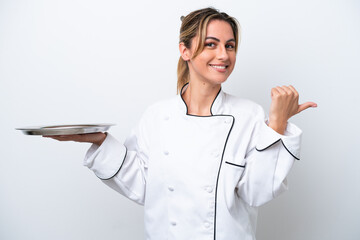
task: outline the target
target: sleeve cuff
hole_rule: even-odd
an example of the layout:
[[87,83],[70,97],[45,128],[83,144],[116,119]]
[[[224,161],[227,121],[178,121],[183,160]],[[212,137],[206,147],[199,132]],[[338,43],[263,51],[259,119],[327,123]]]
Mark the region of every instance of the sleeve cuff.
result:
[[125,146],[118,142],[112,135],[108,133],[106,138],[100,147],[94,144],[90,147],[85,156],[84,162],[84,166],[85,166],[92,170],[99,179],[105,180],[109,179],[115,176],[120,170],[126,156],[127,151]]
[[260,129],[256,146],[256,151],[263,151],[280,141],[284,147],[292,156],[298,160],[300,159],[300,146],[302,131],[295,125],[291,123],[288,123],[284,135],[279,134],[271,128],[267,126],[266,122],[261,122]]

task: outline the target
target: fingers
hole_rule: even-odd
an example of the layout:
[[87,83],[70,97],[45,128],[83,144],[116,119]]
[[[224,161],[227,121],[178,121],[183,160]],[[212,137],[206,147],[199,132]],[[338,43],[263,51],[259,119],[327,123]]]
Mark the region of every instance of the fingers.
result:
[[283,87],[281,87],[277,86],[276,88],[278,92],[282,95],[286,95],[287,93],[286,89]]
[[273,117],[275,119],[280,119],[280,121],[286,121],[293,116],[308,108],[313,107],[317,107],[317,104],[313,102],[307,102],[299,105],[299,94],[295,88],[291,85],[287,86],[279,86],[272,88],[271,93],[272,103],[271,103],[269,116]]
[[79,139],[79,135],[46,135],[42,137],[50,138],[60,141],[77,141]]
[[295,88],[291,85],[290,84],[288,88],[293,92],[294,96],[296,96],[298,99],[299,95],[299,94]]
[[282,96],[291,97],[295,99],[298,99],[299,95],[295,88],[293,86],[289,85],[290,86],[283,86],[281,87],[279,86],[272,88],[271,92],[271,96],[274,97],[278,97]]
[[299,113],[311,107],[313,108],[317,107],[317,104],[313,102],[308,102],[304,103],[300,105],[299,105],[297,114],[298,113]]
[[43,137],[51,138],[60,141],[72,141],[79,142],[98,143],[103,142],[106,137],[106,133],[101,132],[97,132],[97,133],[76,134],[68,135],[44,135]]
[[274,97],[280,94],[276,87],[275,87],[271,89],[271,97]]

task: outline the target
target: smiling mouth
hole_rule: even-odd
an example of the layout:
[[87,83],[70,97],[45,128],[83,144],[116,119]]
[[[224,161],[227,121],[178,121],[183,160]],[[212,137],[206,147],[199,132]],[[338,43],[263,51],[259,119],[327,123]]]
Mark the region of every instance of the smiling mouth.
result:
[[210,66],[216,69],[223,70],[224,70],[229,66],[227,65],[217,65],[209,64]]

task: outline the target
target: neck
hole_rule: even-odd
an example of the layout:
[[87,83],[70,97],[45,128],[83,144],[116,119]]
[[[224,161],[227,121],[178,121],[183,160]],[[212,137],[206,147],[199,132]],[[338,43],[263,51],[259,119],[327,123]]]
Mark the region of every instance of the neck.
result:
[[220,83],[219,85],[211,85],[207,83],[203,83],[195,82],[190,81],[185,93],[181,94],[187,106],[188,114],[192,115],[203,116],[211,116],[211,106],[219,91],[221,87]]

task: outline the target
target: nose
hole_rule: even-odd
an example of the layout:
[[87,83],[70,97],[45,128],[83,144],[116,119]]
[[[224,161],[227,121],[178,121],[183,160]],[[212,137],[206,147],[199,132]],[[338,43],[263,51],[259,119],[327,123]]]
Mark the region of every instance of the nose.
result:
[[228,60],[229,56],[227,50],[225,46],[219,46],[217,50],[217,58],[218,60],[222,60],[223,61]]

